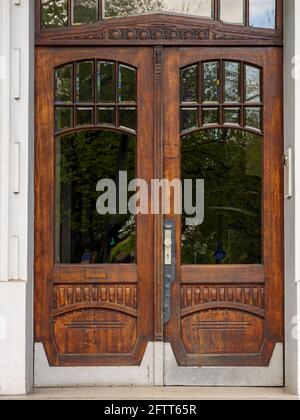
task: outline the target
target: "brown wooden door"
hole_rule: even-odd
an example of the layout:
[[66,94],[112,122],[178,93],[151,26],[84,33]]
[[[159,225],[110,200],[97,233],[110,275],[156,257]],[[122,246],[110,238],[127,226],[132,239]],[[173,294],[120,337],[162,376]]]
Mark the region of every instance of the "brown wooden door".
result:
[[[169,341],[179,366],[265,366],[269,364],[275,345],[283,342],[283,229],[282,180],[282,51],[277,48],[179,48],[175,47],[51,48],[37,47],[36,56],[36,126],[35,325],[36,341],[43,343],[50,365],[58,366],[140,365],[149,341]],[[175,245],[172,262],[170,290],[166,286],[166,266],[163,260],[163,215],[139,215],[135,218],[119,217],[99,219],[95,212],[98,178],[115,179],[119,170],[127,170],[130,176],[145,179],[149,185],[152,178],[204,180],[205,215],[203,223],[198,226],[186,225],[187,215],[164,215],[165,222],[174,222]]]
[[275,345],[283,342],[283,202],[282,179],[283,132],[282,113],[282,50],[274,48],[172,48],[165,50],[163,79],[164,103],[164,176],[171,181],[177,178],[204,179],[205,195],[205,207],[204,222],[198,226],[185,226],[186,215],[167,215],[166,219],[175,221],[176,253],[176,277],[171,289],[170,300],[165,294],[165,306],[170,306],[170,316],[165,325],[165,340],[170,342],[178,364],[182,366],[267,366],[270,361]]
[[43,344],[51,366],[137,365],[141,362],[148,342],[153,340],[153,219],[151,215],[139,215],[135,218],[101,217],[96,213],[97,181],[102,178],[117,178],[118,170],[127,170],[132,178],[142,178],[149,182],[153,177],[153,80],[151,76],[153,67],[153,49],[133,48],[36,48],[36,181],[35,264],[35,340]]

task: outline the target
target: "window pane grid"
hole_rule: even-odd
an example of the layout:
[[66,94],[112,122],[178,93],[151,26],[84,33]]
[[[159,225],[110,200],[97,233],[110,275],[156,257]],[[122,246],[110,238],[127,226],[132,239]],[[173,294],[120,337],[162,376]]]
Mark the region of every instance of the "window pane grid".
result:
[[[222,127],[243,128],[249,131],[263,133],[263,101],[262,70],[258,67],[238,61],[223,60],[203,62],[182,69],[181,74],[181,82],[184,86],[181,85],[181,132],[184,133],[210,127]],[[183,92],[187,92],[185,75],[189,75],[188,86],[189,86],[188,95],[184,95]],[[198,102],[186,102],[182,99],[191,98],[198,98]],[[197,73],[193,70],[198,67]]]
[[41,0],[41,28],[45,29],[68,26],[92,24],[100,20],[108,20],[154,13],[167,13],[185,16],[193,16],[201,18],[212,19],[220,21],[226,24],[244,26],[272,30],[276,29],[277,11],[277,0],[204,0],[200,2],[197,0],[187,0],[183,2],[180,0],[157,0],[133,2],[124,1],[124,4],[119,0]]
[[100,126],[114,127],[124,129],[135,133],[137,130],[137,71],[134,67],[126,66],[117,62],[110,62],[94,60],[88,60],[70,63],[60,67],[55,70],[55,129],[56,133],[76,128]]

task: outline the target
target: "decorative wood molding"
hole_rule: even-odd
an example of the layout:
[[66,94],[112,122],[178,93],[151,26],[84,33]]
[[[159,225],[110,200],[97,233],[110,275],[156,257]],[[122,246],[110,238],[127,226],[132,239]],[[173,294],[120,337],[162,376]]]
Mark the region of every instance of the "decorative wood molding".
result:
[[60,29],[45,30],[37,34],[36,41],[37,45],[81,45],[79,44],[105,45],[105,43],[114,44],[118,44],[151,45],[159,43],[165,45],[172,44],[194,44],[198,45],[210,43],[226,43],[231,42],[236,43],[241,42],[261,44],[275,44],[277,45],[281,43],[281,31],[277,31],[265,30],[243,26],[227,25],[220,22],[202,19],[188,18],[181,18],[172,16],[158,15],[154,16],[142,16],[139,18],[130,18],[111,21],[101,21],[89,26],[58,28]]

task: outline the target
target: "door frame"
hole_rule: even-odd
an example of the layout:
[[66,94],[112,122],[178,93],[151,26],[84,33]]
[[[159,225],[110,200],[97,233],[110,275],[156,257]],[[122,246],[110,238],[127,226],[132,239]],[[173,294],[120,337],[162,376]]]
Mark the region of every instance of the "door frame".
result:
[[[204,38],[182,38],[182,31],[190,31],[191,27],[195,30],[201,25],[201,30],[208,26],[206,22],[203,27],[201,19],[192,19],[188,18],[176,19],[171,20],[178,28],[177,36],[170,40],[163,40],[155,34],[151,32],[151,38],[143,39],[139,38],[139,33],[135,28],[135,36],[129,39],[129,34],[132,26],[141,24],[140,30],[146,27],[152,31],[159,26],[163,27],[169,20],[164,16],[159,16],[157,24],[157,17],[123,19],[113,25],[113,28],[106,25],[104,29],[106,35],[99,40],[98,31],[86,32],[81,30],[81,36],[76,39],[73,28],[69,28],[60,32],[60,36],[54,36],[56,31],[37,31],[36,38],[36,46],[54,47],[70,45],[77,46],[88,45],[114,45],[118,46],[127,45],[147,45],[155,46],[155,71],[154,82],[158,89],[158,94],[154,106],[156,110],[161,109],[162,103],[162,88],[161,73],[163,62],[161,46],[165,45],[169,47],[210,45],[219,46],[242,46],[240,45],[254,46],[259,44],[267,46],[271,44],[282,47],[281,34],[281,29],[276,32],[276,36],[270,36],[263,31],[240,31],[236,33],[234,39],[226,40],[226,36],[221,37],[222,34],[230,29],[234,32],[234,27],[217,23],[213,31],[220,36],[213,37],[210,36],[209,41]],[[162,342],[162,322],[161,324],[162,305],[158,304],[155,309],[154,330],[154,337],[157,341],[154,345],[153,354],[157,354],[154,370],[158,371],[162,363],[157,361],[160,357],[162,347],[167,348],[168,344],[164,345]],[[154,267],[162,267],[163,256],[161,244],[163,236],[162,227],[162,221],[161,217],[157,217],[154,222],[155,228],[154,248],[161,250],[157,253],[157,257]],[[154,135],[155,145],[157,152],[162,151],[162,138],[161,121],[158,121],[154,129],[156,134]],[[162,293],[162,288],[161,273],[156,275],[154,286],[157,294]],[[122,30],[126,35],[113,40],[112,35],[112,29],[117,31]],[[162,174],[162,154],[156,165],[155,173]],[[43,356],[41,350],[39,350],[38,360],[42,361]],[[157,179],[162,177],[158,174]],[[51,368],[53,373],[55,368]]]

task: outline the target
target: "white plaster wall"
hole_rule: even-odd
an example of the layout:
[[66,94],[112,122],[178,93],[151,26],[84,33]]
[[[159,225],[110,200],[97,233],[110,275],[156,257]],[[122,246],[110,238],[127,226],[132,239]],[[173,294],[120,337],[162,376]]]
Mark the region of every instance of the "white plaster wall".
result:
[[[297,327],[300,314],[300,209],[300,89],[300,30],[299,26],[300,16],[300,4],[299,0],[284,0],[285,12],[285,31],[284,36],[285,44],[284,62],[285,98],[284,102],[285,124],[285,149],[292,148],[293,154],[293,197],[285,202],[285,297],[286,351],[285,359],[286,371],[286,386],[290,392],[296,393],[300,393],[300,378],[299,365],[300,361],[299,342],[296,338]],[[295,68],[295,56],[297,61],[298,71]],[[299,73],[298,77],[294,77],[297,72]]]
[[[33,282],[33,119],[33,84],[34,70],[33,10],[34,4],[33,0],[0,0],[1,62],[5,63],[6,71],[1,81],[0,94],[0,150],[1,154],[0,161],[0,263],[0,394],[24,394],[31,389],[33,382],[33,300],[32,296]],[[20,50],[20,66],[17,65],[16,49]],[[20,151],[19,164],[17,157],[17,146]]]

